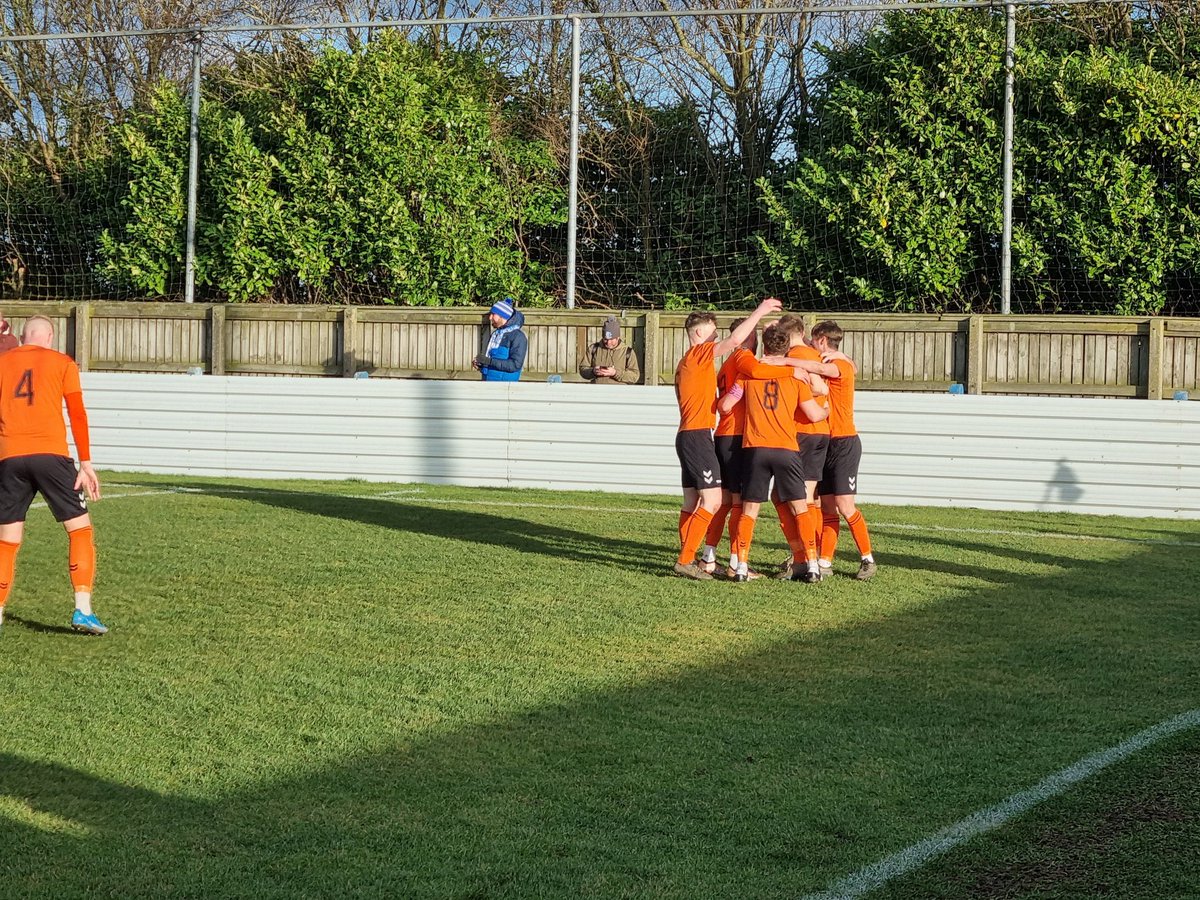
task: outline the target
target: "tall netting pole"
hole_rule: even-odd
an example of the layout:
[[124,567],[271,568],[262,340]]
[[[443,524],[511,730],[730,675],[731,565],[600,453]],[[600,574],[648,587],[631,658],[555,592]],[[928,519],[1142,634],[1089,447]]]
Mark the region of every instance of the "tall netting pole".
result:
[[575,305],[577,254],[578,176],[580,113],[580,55],[582,22],[579,17],[571,17],[571,78],[569,168],[569,215],[567,227],[566,300],[567,307],[573,309]]
[[1011,314],[1012,282],[1013,189],[1013,162],[1015,119],[1014,115],[1015,83],[1016,6],[1009,2],[1006,6],[1006,28],[1004,64],[1005,74],[1003,167],[1003,217],[1001,259],[1001,310],[1003,314]]
[[191,103],[189,137],[189,154],[185,262],[185,303],[193,303],[195,298],[195,236],[198,196],[198,141],[200,106],[201,49],[201,35],[198,31],[192,39]]

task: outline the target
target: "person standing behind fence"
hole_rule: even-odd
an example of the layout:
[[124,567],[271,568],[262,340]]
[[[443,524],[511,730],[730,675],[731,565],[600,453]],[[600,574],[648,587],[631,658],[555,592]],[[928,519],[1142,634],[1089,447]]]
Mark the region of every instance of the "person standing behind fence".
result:
[[493,304],[489,311],[489,322],[493,329],[485,352],[478,355],[472,362],[472,366],[479,371],[484,381],[519,381],[524,366],[528,348],[528,338],[522,330],[524,315],[515,309],[515,301],[511,298],[506,298]]
[[[108,631],[92,611],[91,600],[96,563],[92,526],[83,492],[92,501],[100,498],[100,484],[90,459],[90,442],[78,368],[71,358],[52,349],[54,333],[50,319],[35,315],[24,322],[23,345],[0,356],[0,616],[10,594],[14,577],[16,556],[22,541],[26,514],[36,493],[41,492],[56,519],[63,524],[69,539],[69,573],[76,600],[72,628],[91,634],[103,634]],[[62,410],[65,402],[80,462],[78,472],[69,454]]]
[[610,316],[604,322],[602,339],[589,347],[579,365],[579,374],[585,380],[594,384],[637,384],[641,378],[640,368],[636,353],[632,347],[622,342],[620,322],[616,317]]

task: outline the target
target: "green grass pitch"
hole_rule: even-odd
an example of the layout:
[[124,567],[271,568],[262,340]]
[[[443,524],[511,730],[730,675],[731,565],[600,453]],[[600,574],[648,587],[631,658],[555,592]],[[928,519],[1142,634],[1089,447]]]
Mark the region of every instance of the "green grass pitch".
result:
[[[844,530],[837,577],[821,584],[688,582],[668,575],[676,541],[675,498],[354,483],[266,483],[112,475],[94,513],[101,565],[95,608],[113,631],[101,639],[70,634],[65,537],[44,508],[32,512],[0,641],[0,897],[798,897],[826,886],[1157,722],[1200,705],[1200,522],[868,506],[880,573],[871,583],[854,582],[853,544]],[[878,897],[1200,897],[1200,735],[1193,729],[1166,740],[877,891]],[[782,556],[782,542],[769,509],[757,527],[755,563],[766,567]]]

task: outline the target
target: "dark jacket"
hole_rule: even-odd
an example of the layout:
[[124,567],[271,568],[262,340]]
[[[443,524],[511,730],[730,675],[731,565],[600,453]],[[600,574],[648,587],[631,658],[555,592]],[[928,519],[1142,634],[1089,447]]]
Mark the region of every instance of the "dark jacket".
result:
[[518,381],[525,362],[528,346],[528,338],[521,329],[524,322],[524,315],[517,310],[504,326],[492,332],[480,371],[484,381]]

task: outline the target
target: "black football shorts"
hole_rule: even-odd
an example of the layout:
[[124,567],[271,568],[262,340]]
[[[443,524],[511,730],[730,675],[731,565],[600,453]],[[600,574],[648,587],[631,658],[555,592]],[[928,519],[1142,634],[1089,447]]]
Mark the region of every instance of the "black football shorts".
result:
[[773,477],[781,501],[803,500],[806,495],[803,465],[800,453],[795,450],[770,447],[757,447],[743,449],[742,502],[762,503],[768,501]]
[[682,487],[700,490],[723,487],[719,462],[715,450],[712,432],[707,429],[694,429],[677,432],[676,449],[682,472]]
[[41,493],[55,518],[59,523],[88,513],[83,493],[74,489],[78,474],[74,461],[68,457],[51,454],[34,454],[0,460],[0,524],[23,522],[36,493]]
[[841,495],[852,495],[857,493],[857,483],[862,451],[861,439],[858,435],[847,437],[837,437],[830,440],[823,474],[818,487],[819,492],[822,496]]
[[797,435],[798,447],[802,457],[805,480],[811,482],[819,482],[823,476],[830,438],[827,434],[814,434],[802,433]]
[[742,468],[743,462],[742,435],[727,435],[715,437],[715,449],[720,468],[723,489],[735,494],[740,494],[742,486]]

